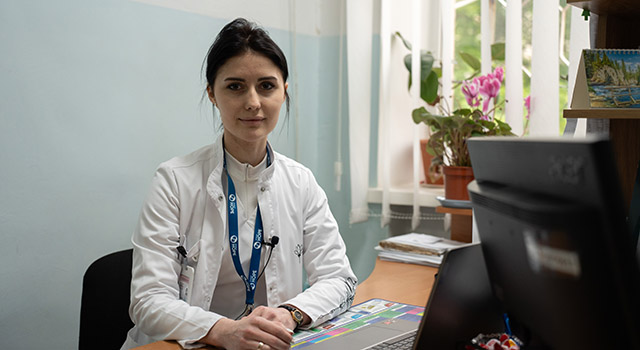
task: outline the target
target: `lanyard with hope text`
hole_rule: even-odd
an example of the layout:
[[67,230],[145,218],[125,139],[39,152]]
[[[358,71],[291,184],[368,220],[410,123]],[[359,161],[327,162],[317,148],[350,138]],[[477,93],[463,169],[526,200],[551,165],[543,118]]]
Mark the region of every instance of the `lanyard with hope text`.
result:
[[[246,306],[242,316],[248,315],[253,310],[255,290],[258,277],[262,245],[263,227],[259,205],[257,205],[256,219],[252,251],[250,262],[249,276],[247,277],[244,273],[242,265],[240,261],[239,254],[238,220],[237,207],[237,202],[235,186],[226,165],[226,154],[224,160],[224,167],[227,173],[228,187],[228,218],[230,250],[235,269],[245,284],[246,294],[245,302]],[[270,164],[270,156],[267,148],[267,168]]]

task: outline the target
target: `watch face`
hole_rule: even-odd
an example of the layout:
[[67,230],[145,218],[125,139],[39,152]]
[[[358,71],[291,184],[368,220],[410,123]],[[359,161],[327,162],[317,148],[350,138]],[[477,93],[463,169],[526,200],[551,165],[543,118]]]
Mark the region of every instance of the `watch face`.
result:
[[300,311],[296,309],[296,310],[293,311],[292,314],[293,315],[295,320],[298,324],[302,322],[303,318],[303,317]]

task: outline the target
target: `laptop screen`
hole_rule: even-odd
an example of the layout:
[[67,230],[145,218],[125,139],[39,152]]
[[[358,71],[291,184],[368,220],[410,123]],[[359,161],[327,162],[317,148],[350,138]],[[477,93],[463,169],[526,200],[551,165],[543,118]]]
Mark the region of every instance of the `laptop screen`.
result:
[[502,319],[502,313],[497,299],[493,296],[484,262],[482,250],[480,244],[475,244],[451,250],[446,253],[439,271],[420,326],[414,349],[461,349],[480,333],[501,333],[505,331]]

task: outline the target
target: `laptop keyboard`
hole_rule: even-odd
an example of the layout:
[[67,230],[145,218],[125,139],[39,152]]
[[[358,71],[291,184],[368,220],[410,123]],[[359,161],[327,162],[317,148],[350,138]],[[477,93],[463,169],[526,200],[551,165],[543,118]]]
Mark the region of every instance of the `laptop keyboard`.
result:
[[396,339],[379,344],[369,349],[374,350],[411,350],[417,334],[417,329],[400,337]]

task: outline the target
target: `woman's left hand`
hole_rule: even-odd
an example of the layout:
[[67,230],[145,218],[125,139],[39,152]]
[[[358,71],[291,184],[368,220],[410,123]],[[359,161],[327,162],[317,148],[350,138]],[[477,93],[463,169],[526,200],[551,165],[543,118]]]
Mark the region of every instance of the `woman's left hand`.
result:
[[287,329],[293,332],[297,325],[293,319],[291,315],[290,311],[283,308],[275,307],[277,308],[263,306],[259,306],[251,312],[251,315],[259,316],[271,321],[279,322]]
[[201,342],[230,350],[283,350],[290,349],[293,333],[289,327],[291,323],[295,323],[289,314],[287,320],[283,313],[275,308],[262,307],[258,307],[250,314],[238,320],[232,320],[227,318],[223,318],[217,321],[211,328],[205,337],[199,340]]

